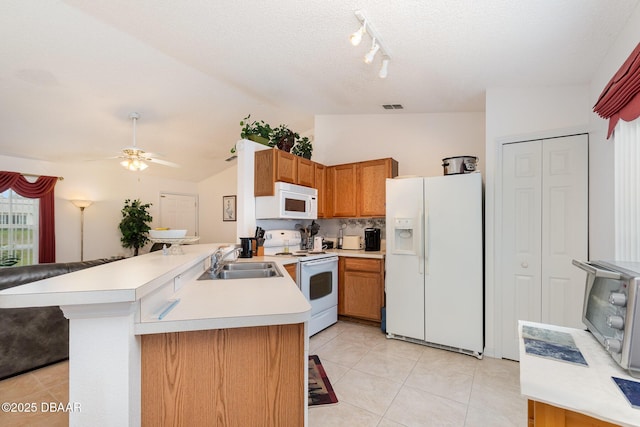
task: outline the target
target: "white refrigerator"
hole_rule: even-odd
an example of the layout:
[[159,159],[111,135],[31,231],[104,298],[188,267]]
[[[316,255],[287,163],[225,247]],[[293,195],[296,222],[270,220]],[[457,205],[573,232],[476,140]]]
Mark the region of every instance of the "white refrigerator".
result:
[[480,172],[436,177],[418,177],[386,179],[386,331],[388,337],[412,341],[482,357],[484,341],[483,239],[482,182]]

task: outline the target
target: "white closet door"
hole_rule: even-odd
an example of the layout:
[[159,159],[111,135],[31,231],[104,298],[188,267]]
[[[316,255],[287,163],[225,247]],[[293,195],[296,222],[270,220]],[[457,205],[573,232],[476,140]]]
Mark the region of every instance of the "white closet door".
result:
[[542,181],[541,177],[542,141],[529,141],[531,142],[510,144],[503,146],[503,160],[502,253],[502,325],[503,357],[515,360],[519,359],[517,324],[518,320],[541,321],[540,267],[541,263],[541,197]]
[[198,236],[198,199],[196,195],[165,193],[160,193],[160,208],[159,227],[166,227],[174,229],[186,229],[188,236]]
[[503,149],[502,262],[502,355],[506,358],[519,360],[517,320],[527,320],[579,328],[584,328],[581,321],[585,281],[584,273],[572,265],[571,259],[588,259],[588,135],[577,135],[536,141],[530,141],[505,145]]
[[542,231],[542,322],[557,325],[583,329],[582,315],[585,281],[584,272],[571,264],[572,259],[587,260],[588,234],[588,135],[573,136],[543,140]]

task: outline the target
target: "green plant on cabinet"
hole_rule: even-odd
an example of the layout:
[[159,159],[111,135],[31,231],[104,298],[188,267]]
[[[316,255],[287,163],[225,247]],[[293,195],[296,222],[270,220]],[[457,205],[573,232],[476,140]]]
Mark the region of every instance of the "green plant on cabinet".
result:
[[[247,139],[271,147],[276,147],[279,149],[307,159],[311,159],[313,148],[309,137],[301,137],[298,133],[293,131],[283,124],[273,128],[263,120],[257,121],[251,119],[251,113],[240,121],[241,131],[240,135],[241,139]],[[229,151],[233,154],[236,152],[235,146]]]
[[292,148],[291,153],[300,157],[306,158],[307,159],[311,159],[313,147],[309,138],[307,137],[302,137],[297,141],[296,145]]

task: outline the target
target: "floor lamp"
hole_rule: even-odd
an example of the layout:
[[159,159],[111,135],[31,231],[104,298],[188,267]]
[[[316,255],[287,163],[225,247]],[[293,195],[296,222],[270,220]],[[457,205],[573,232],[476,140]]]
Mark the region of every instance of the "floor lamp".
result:
[[84,230],[83,232],[84,224],[84,212],[85,208],[89,207],[93,202],[89,200],[70,200],[76,207],[80,208],[81,214],[81,227],[80,231],[81,231],[80,243],[81,261],[83,261],[83,248],[84,236],[83,238]]

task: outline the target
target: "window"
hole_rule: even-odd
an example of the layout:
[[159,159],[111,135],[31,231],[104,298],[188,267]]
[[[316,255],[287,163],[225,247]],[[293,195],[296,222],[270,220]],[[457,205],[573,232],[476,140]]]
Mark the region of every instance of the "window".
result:
[[614,136],[615,146],[614,168],[615,190],[615,259],[627,261],[640,261],[640,227],[639,223],[640,213],[640,175],[637,164],[640,160],[640,117],[630,122],[621,120],[617,123]]
[[12,190],[6,190],[0,194],[0,266],[38,264],[38,235],[39,213],[39,199],[26,198],[19,195]]

